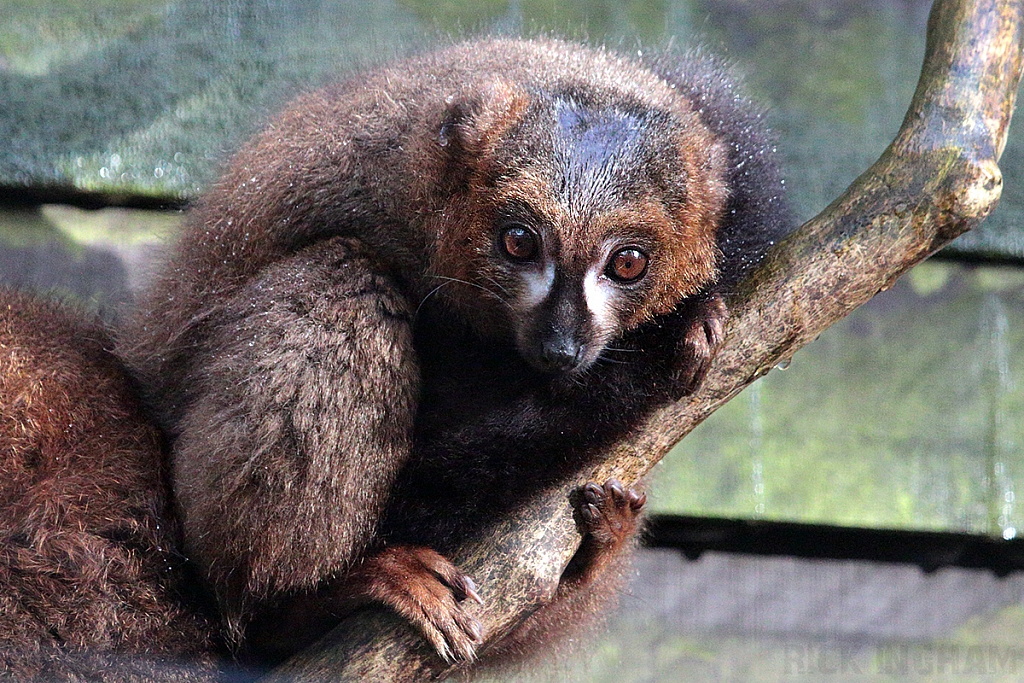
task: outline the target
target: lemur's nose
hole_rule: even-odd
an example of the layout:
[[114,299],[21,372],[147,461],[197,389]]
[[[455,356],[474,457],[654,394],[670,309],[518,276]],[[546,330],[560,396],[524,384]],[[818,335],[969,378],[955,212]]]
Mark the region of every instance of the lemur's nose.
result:
[[550,372],[563,372],[573,369],[578,365],[582,350],[582,346],[577,342],[566,335],[557,335],[544,341],[538,359],[543,370]]

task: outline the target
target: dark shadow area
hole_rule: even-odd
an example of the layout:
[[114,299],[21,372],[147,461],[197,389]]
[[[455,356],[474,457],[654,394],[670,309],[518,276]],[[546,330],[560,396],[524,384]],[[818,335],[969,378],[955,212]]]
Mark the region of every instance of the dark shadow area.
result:
[[645,544],[649,547],[678,549],[689,559],[696,559],[706,552],[711,551],[770,556],[784,556],[828,560],[861,560],[915,565],[929,573],[943,567],[958,567],[989,570],[999,577],[1024,569],[1024,539],[1005,540],[970,534],[889,529],[854,528],[832,525],[668,515],[656,515],[649,522]]

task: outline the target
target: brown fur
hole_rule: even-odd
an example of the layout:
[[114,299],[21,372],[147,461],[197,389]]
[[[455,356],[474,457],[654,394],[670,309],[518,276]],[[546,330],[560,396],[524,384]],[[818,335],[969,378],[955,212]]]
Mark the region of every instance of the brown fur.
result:
[[216,672],[207,654],[215,649],[215,629],[181,598],[181,562],[175,551],[178,540],[168,510],[166,482],[157,431],[143,416],[101,325],[83,320],[72,309],[0,290],[0,676],[23,680],[207,680]]
[[[395,271],[419,275],[407,283],[414,298],[423,298],[435,283],[429,276],[466,277],[475,285],[486,268],[475,255],[490,251],[491,211],[501,195],[526,193],[531,202],[540,191],[530,191],[529,175],[546,171],[543,157],[519,179],[504,176],[509,155],[535,151],[514,145],[495,157],[497,140],[518,122],[531,97],[524,87],[554,90],[585,85],[608,101],[625,95],[642,107],[670,111],[678,116],[677,161],[667,157],[656,171],[689,177],[688,193],[673,205],[674,250],[660,267],[657,293],[637,316],[640,320],[671,309],[678,300],[710,280],[716,269],[715,226],[727,193],[721,179],[722,149],[688,101],[651,70],[607,51],[574,49],[565,43],[506,40],[464,44],[401,63],[300,98],[236,155],[228,171],[195,210],[188,240],[180,242],[139,325],[153,322],[145,334],[130,336],[137,345],[132,356],[146,374],[156,374],[181,333],[210,297],[227,297],[262,268],[292,252],[296,246],[330,233],[355,233],[383,255]],[[473,286],[446,293],[481,334],[489,335],[502,328],[483,312]],[[550,213],[567,222],[560,230],[588,230],[587,224],[554,208]],[[437,143],[445,122],[450,122],[451,147],[461,147],[453,165],[451,150]],[[469,191],[451,192],[463,184]],[[347,196],[358,187],[359,197]]]
[[[463,539],[530,504],[533,492],[576,476],[600,449],[636,427],[656,407],[695,388],[720,341],[725,310],[721,296],[787,227],[777,177],[756,119],[717,65],[696,61],[646,63],[558,41],[487,40],[455,46],[386,67],[300,98],[238,153],[223,177],[195,209],[175,250],[123,336],[119,351],[132,368],[171,445],[174,488],[187,552],[215,594],[231,639],[264,662],[287,655],[329,628],[344,611],[369,600],[383,602],[414,623],[444,658],[470,660],[480,639],[480,626],[464,607],[474,585],[447,559]],[[567,570],[558,598],[494,656],[517,657],[532,642],[600,610],[597,603],[613,594],[608,573],[628,547],[639,506],[604,486],[600,508],[580,523],[589,540]],[[624,244],[649,254],[646,276],[632,283],[601,285],[614,295],[599,321],[582,302],[582,282]],[[500,255],[496,236],[511,220],[536,230],[542,257],[558,266],[541,303],[529,304],[528,267]],[[583,340],[567,355],[559,335]]]

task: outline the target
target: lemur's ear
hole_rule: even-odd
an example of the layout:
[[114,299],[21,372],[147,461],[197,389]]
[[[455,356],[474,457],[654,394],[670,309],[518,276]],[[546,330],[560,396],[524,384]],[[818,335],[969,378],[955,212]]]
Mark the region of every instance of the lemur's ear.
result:
[[451,148],[453,152],[464,152],[470,159],[486,157],[504,133],[521,119],[529,103],[529,99],[525,92],[501,77],[495,77],[481,87],[474,87],[472,92],[455,94],[449,98],[438,139],[440,145]]

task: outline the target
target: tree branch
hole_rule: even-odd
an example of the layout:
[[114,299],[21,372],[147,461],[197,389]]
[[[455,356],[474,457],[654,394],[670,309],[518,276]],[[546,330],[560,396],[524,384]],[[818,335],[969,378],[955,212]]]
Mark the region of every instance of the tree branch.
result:
[[[1018,0],[937,0],[929,20],[926,56],[918,87],[899,134],[882,156],[841,197],[779,245],[728,304],[732,313],[725,342],[699,392],[658,412],[630,438],[610,449],[596,472],[581,472],[577,482],[540,493],[531,508],[480,538],[469,539],[454,561],[477,580],[488,604],[478,612],[491,644],[553,595],[560,574],[580,542],[568,497],[583,482],[613,477],[635,483],[683,437],[721,405],[878,292],[889,288],[902,273],[984,219],[997,204],[1003,182],[997,163],[1003,148],[1021,74],[1024,8]],[[416,634],[398,618],[378,609],[353,615],[320,642],[273,673],[267,681],[366,680],[417,681],[449,674]]]

